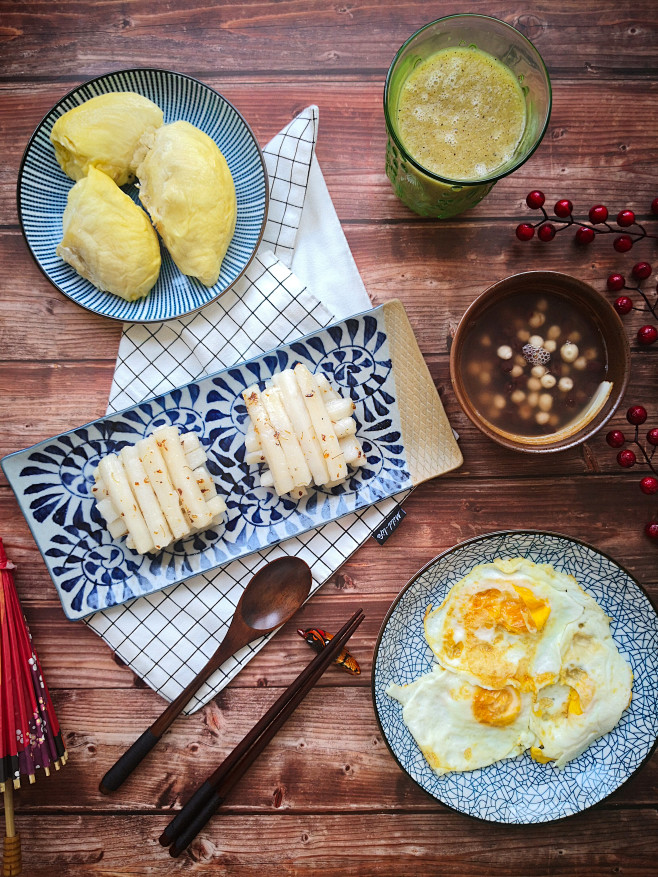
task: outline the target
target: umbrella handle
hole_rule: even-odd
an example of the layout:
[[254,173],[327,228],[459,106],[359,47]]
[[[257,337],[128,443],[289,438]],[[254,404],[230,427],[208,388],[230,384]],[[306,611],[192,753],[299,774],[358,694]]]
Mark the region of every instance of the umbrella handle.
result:
[[13,785],[11,779],[5,783],[4,798],[6,833],[4,841],[3,872],[3,877],[15,877],[22,873],[22,864],[20,835],[16,833],[14,821],[13,792]]
[[3,877],[15,877],[22,873],[21,839],[19,833],[11,837],[5,837],[4,842],[3,871]]
[[155,745],[160,738],[154,734],[149,727],[115,763],[105,775],[98,786],[101,793],[106,794],[117,790]]

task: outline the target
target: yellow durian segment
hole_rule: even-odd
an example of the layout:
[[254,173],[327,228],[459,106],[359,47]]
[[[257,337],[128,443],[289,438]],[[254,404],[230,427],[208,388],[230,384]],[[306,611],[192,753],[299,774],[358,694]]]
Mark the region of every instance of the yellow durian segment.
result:
[[183,274],[196,277],[207,287],[217,282],[223,260],[235,230],[237,207],[234,183],[226,161],[214,141],[202,131],[185,121],[177,121],[145,134],[135,155],[140,188],[140,199],[148,211],[175,263]]
[[96,167],[114,180],[120,186],[135,180],[133,158],[138,142],[145,132],[163,125],[163,112],[155,103],[137,93],[129,92],[111,92],[90,99],[83,104],[68,111],[55,122],[50,137],[55,149],[56,158],[63,171],[74,180],[79,180],[86,175],[90,167]]
[[63,239],[56,249],[57,255],[100,290],[111,292],[130,302],[147,295],[158,279],[161,263],[160,248],[157,236],[145,212],[105,174],[90,166],[87,176],[77,182],[70,190],[63,216]]

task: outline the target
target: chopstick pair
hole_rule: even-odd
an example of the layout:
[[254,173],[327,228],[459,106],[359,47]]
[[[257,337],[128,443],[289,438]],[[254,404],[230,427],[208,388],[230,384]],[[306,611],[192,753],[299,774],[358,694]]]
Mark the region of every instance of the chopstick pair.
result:
[[159,839],[162,846],[170,846],[169,852],[172,857],[177,857],[203,828],[225,799],[228,793],[270,741],[326,670],[364,619],[363,609],[359,609],[334,637],[326,648],[315,657],[215,771],[197,790],[165,829]]

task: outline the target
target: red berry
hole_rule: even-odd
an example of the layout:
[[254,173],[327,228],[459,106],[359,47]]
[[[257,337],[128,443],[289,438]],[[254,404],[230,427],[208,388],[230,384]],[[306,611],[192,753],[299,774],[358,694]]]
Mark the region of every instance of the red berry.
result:
[[617,456],[617,461],[619,465],[624,468],[630,468],[635,465],[636,461],[636,455],[632,450],[628,449],[620,450]]
[[[644,531],[647,536],[651,539],[658,539],[658,521],[650,521],[644,525]],[[658,213],[658,210],[655,212]]]
[[654,198],[651,204],[651,211],[656,215],[658,215],[658,197],[657,197],[655,198]]
[[596,205],[589,209],[589,217],[590,221],[594,224],[602,223],[606,221],[608,217],[608,212],[607,208],[603,205]]
[[628,252],[632,248],[633,244],[633,240],[627,235],[619,235],[614,239],[613,244],[615,250],[621,253]]
[[517,226],[516,231],[516,235],[519,240],[523,241],[527,241],[531,239],[534,235],[535,230],[533,226],[527,223],[522,223]]
[[652,495],[658,492],[658,478],[651,476],[646,476],[641,479],[640,484],[640,488],[642,492],[648,495]]
[[565,218],[569,217],[572,213],[573,209],[573,205],[571,201],[567,199],[560,199],[554,206],[554,211],[556,216],[560,218]]
[[594,240],[595,234],[594,230],[586,226],[580,226],[577,231],[575,237],[576,242],[583,245],[591,243]]
[[633,307],[633,303],[631,298],[627,296],[621,296],[616,299],[614,303],[614,307],[618,314],[622,315],[626,315],[631,311]]
[[545,196],[540,190],[534,190],[527,194],[526,203],[529,208],[534,209],[540,209],[543,205],[545,201]]
[[652,272],[652,268],[650,264],[646,262],[639,262],[634,265],[632,269],[632,274],[635,279],[640,280],[646,279],[650,276]]
[[625,279],[620,273],[614,273],[609,275],[607,281],[607,288],[611,291],[618,291],[624,288],[625,284]]
[[555,237],[556,231],[555,226],[550,223],[545,223],[539,227],[538,232],[538,236],[541,241],[546,242],[551,241]]
[[626,413],[626,418],[629,423],[633,425],[641,425],[647,420],[647,411],[642,405],[634,405],[629,407]]
[[658,446],[658,428],[654,427],[648,431],[646,436],[647,440],[650,444],[654,446]]
[[[650,539],[654,540],[658,540],[658,520],[651,520],[645,525],[644,532]],[[658,213],[658,210],[655,211]]]
[[635,221],[635,214],[630,210],[623,210],[618,213],[617,218],[617,224],[622,227],[627,227],[632,225]]
[[651,325],[645,325],[640,328],[637,333],[637,338],[639,345],[648,346],[656,342],[658,338],[658,329]]
[[609,446],[613,448],[618,448],[622,446],[625,442],[625,436],[621,430],[610,430],[606,436],[606,440]]

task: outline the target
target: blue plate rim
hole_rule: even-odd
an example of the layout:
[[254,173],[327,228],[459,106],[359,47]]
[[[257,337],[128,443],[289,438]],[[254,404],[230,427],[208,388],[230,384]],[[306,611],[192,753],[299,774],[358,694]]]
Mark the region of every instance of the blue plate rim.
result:
[[[121,323],[138,324],[167,323],[169,319],[179,319],[199,311],[216,301],[233,287],[243,275],[253,260],[263,239],[269,211],[270,192],[269,177],[263,151],[250,125],[234,104],[218,91],[196,77],[165,68],[155,67],[138,67],[134,66],[104,73],[81,82],[66,93],[47,111],[35,128],[29,139],[22,156],[17,176],[16,193],[17,213],[22,236],[35,263],[46,279],[64,296],[78,306],[101,317]],[[215,94],[231,108],[241,120],[249,134],[257,150],[263,172],[265,188],[264,209],[259,235],[251,255],[236,278],[224,289],[207,302],[164,320],[160,318],[151,318],[131,319],[104,314],[78,301],[53,280],[43,267],[32,247],[25,230],[23,219],[21,195],[21,186],[25,164],[35,139],[49,116],[60,107],[62,103],[82,88],[109,77],[138,72],[165,74],[189,80]]]
[[459,542],[434,557],[415,573],[402,588],[390,606],[383,620],[373,651],[371,682],[371,694],[375,716],[379,730],[389,752],[400,769],[422,792],[451,811],[483,823],[507,825],[530,826],[554,823],[573,818],[603,803],[633,778],[636,773],[646,765],[658,748],[658,735],[644,758],[618,786],[602,798],[574,812],[548,819],[527,822],[501,821],[487,818],[456,808],[431,793],[409,774],[392,748],[382,724],[377,705],[376,694],[375,669],[382,640],[390,618],[404,595],[426,571],[449,555],[467,546],[496,537],[515,536],[534,536],[558,538],[581,546],[605,558],[619,568],[638,588],[646,598],[654,612],[658,617],[658,610],[647,591],[634,576],[625,567],[609,554],[578,538],[554,531],[528,529],[523,528],[491,531]]

